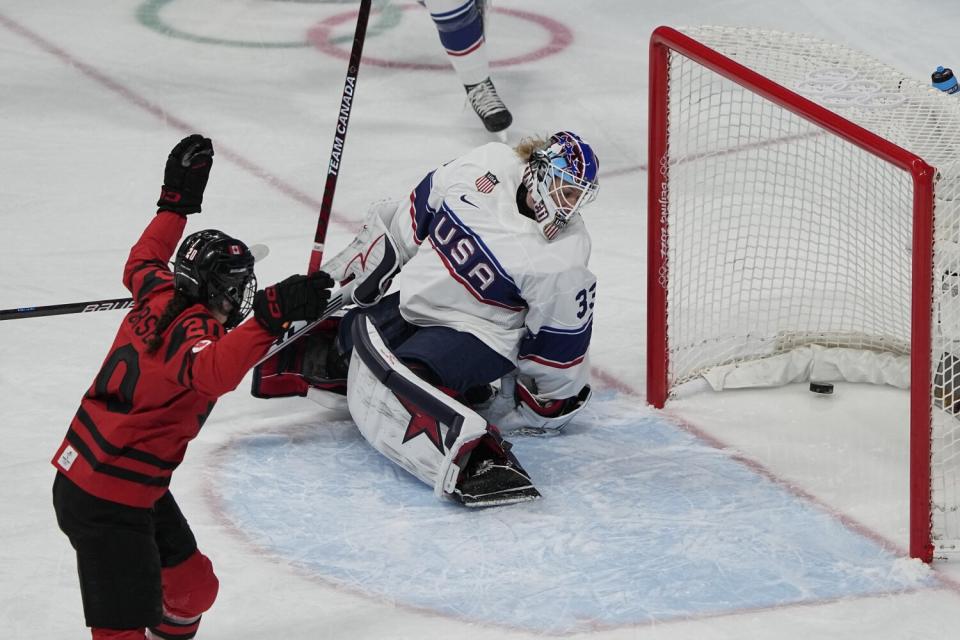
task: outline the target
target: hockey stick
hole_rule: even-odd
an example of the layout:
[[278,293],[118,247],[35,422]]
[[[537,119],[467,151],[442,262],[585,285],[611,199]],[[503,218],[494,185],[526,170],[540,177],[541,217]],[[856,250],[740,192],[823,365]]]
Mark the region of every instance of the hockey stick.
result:
[[[128,309],[133,306],[133,299],[129,297],[101,300],[58,304],[43,306],[22,307],[0,310],[0,321],[6,320],[90,312]],[[269,254],[269,247],[264,244],[252,244],[249,248],[257,264]]]
[[133,306],[133,298],[117,298],[115,299],[57,304],[53,305],[25,307],[0,310],[0,320],[6,320],[67,314],[114,310],[121,309],[127,309]]
[[[372,0],[361,0],[351,53],[341,99],[340,108],[316,230],[307,273],[313,273],[320,269],[333,200],[353,101]],[[114,299],[0,310],[0,321],[4,320],[130,308],[133,298],[118,298]],[[318,321],[298,328],[293,334],[284,334],[292,337],[280,340],[271,348],[270,355],[291,342],[318,323]]]
[[351,53],[349,59],[329,164],[313,245],[309,261],[308,274],[312,274],[320,269],[333,201],[356,85],[372,0],[361,0]]
[[[372,0],[361,0],[354,37],[341,99],[339,112],[318,219],[313,246],[309,260],[308,273],[312,274],[321,269],[321,265],[329,222],[353,101]],[[273,343],[267,353],[256,363],[259,365],[304,335],[349,302],[354,283],[349,283],[333,293],[323,314],[319,319],[308,323],[300,321],[292,323],[289,329]]]
[[[77,313],[82,313],[132,308],[133,298],[118,298],[116,299],[59,304],[55,305],[0,310],[0,320]],[[308,323],[300,321],[291,324],[290,328],[273,343],[266,354],[256,364],[261,363],[305,334],[345,305],[351,302],[350,297],[354,284],[351,282],[337,290],[331,297],[321,317],[314,321]]]

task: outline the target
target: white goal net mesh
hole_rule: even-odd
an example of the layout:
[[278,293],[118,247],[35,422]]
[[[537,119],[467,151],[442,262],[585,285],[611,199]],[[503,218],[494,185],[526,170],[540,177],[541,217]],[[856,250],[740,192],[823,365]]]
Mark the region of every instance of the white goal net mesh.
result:
[[911,350],[911,296],[933,296],[933,352],[931,412],[934,539],[939,555],[950,554],[960,537],[960,421],[953,408],[960,410],[960,95],[947,95],[857,52],[807,36],[739,28],[699,27],[680,31],[754,71],[922,158],[936,169],[933,280],[925,290],[912,291],[913,183],[909,173],[676,52],[670,54],[666,223],[669,237],[667,310],[668,388],[673,388],[719,365],[750,361],[811,344],[907,355]]

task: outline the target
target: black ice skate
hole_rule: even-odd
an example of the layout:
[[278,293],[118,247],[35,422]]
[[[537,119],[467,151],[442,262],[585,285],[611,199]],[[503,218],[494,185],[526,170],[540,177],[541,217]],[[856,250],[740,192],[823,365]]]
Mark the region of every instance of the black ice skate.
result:
[[464,506],[473,507],[499,506],[538,499],[542,496],[533,485],[529,476],[512,455],[505,459],[495,459],[484,457],[475,451],[462,473],[454,495]]
[[513,119],[511,114],[499,96],[491,80],[488,78],[482,82],[472,85],[465,85],[469,102],[482,121],[487,130],[494,133],[501,132],[511,125]]

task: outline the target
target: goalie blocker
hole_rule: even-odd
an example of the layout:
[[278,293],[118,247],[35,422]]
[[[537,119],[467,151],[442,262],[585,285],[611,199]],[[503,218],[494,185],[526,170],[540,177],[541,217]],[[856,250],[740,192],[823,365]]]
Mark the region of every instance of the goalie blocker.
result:
[[378,451],[432,488],[436,496],[449,498],[471,507],[500,505],[532,500],[540,497],[529,476],[510,451],[510,444],[502,439],[497,429],[478,414],[429,384],[406,367],[388,347],[374,324],[362,313],[354,318],[351,329],[354,345],[350,366],[347,396],[350,412],[365,439]]

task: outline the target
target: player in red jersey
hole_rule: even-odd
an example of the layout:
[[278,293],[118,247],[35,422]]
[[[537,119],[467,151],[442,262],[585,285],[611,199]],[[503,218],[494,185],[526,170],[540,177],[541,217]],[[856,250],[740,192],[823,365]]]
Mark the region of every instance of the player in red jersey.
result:
[[[85,618],[95,640],[144,640],[147,628],[159,638],[193,638],[203,613],[213,605],[219,584],[209,559],[197,549],[195,537],[168,488],[172,473],[182,460],[188,443],[197,435],[218,397],[234,389],[290,321],[318,319],[329,300],[331,280],[323,271],[309,276],[296,275],[257,293],[253,255],[244,243],[214,229],[188,235],[179,248],[172,273],[167,265],[186,226],[186,215],[199,212],[212,161],[212,141],[195,133],[181,141],[169,154],[157,213],[132,249],[124,269],[123,282],[134,298],[134,306],[123,320],[104,363],[84,397],[52,462],[58,471],[52,491],[58,523],[76,551]],[[254,317],[243,322],[252,309]]]

